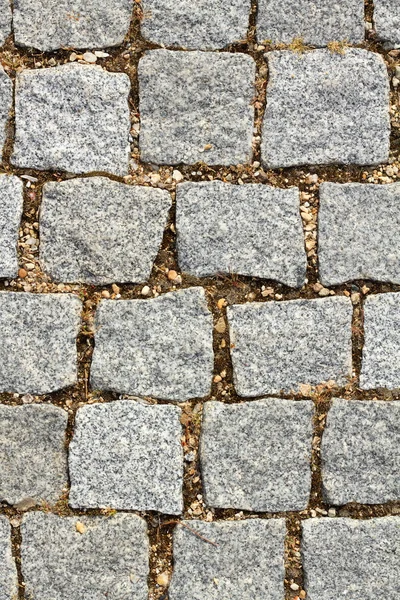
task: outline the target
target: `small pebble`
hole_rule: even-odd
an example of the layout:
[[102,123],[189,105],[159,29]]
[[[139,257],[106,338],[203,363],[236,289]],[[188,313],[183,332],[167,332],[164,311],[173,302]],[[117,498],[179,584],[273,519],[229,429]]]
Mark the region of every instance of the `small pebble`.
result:
[[222,334],[223,333],[226,331],[226,325],[225,321],[223,317],[222,317],[220,318],[219,318],[215,326],[215,328],[217,332]]
[[177,278],[178,274],[175,270],[169,270],[167,276],[169,280],[173,281]]
[[151,290],[150,291],[150,287],[146,285],[146,286],[143,287],[141,291],[141,295],[146,296],[148,296],[149,295]]
[[299,585],[293,582],[290,586],[291,590],[295,591],[299,590]]
[[90,52],[85,52],[83,55],[83,60],[88,63],[92,64],[96,63],[97,59],[97,57],[94,53]]
[[21,278],[25,278],[27,276],[27,272],[24,268],[20,268],[18,272],[18,276]]
[[107,290],[103,290],[101,294],[103,298],[107,298],[106,299],[110,298],[110,292]]
[[330,295],[330,290],[326,288],[322,288],[319,292],[319,296],[324,297],[326,297]]
[[179,170],[174,170],[172,176],[173,179],[177,182],[179,182],[183,180],[185,178]]
[[169,581],[169,575],[167,571],[165,571],[157,576],[157,580],[156,580],[158,585],[165,587],[168,585]]
[[80,534],[84,534],[87,530],[87,528],[82,522],[78,521],[76,523],[76,529]]

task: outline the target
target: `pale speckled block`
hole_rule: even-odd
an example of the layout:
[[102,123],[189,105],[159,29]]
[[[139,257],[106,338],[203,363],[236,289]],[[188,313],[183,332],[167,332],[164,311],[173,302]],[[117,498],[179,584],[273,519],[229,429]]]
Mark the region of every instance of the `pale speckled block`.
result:
[[11,5],[10,0],[0,0],[0,46],[2,46],[11,32],[12,22],[12,16]]
[[2,161],[2,157],[6,140],[6,127],[10,116],[10,112],[12,108],[13,96],[13,83],[0,64],[0,164]]
[[388,44],[389,46],[394,47],[400,44],[400,0],[374,0],[374,24],[378,39]]
[[17,246],[19,234],[19,230],[23,208],[23,185],[21,180],[17,176],[0,175],[0,278],[13,278],[17,276],[18,272],[18,263]]
[[9,521],[5,516],[1,515],[0,518],[0,600],[15,600],[18,596],[18,576],[14,557],[12,556],[11,537],[11,529]]

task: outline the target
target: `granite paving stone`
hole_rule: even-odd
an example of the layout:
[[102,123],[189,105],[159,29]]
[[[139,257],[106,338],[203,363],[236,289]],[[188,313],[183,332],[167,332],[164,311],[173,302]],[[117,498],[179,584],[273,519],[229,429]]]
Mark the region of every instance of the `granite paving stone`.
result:
[[147,600],[148,596],[147,580],[149,569],[149,545],[146,522],[136,515],[120,513],[109,517],[76,516],[66,517],[38,512],[29,512],[24,518],[21,529],[22,537],[21,551],[22,559],[22,572],[25,584],[25,597],[37,600],[99,600]]
[[374,0],[374,25],[378,39],[385,42],[392,47],[396,46],[400,44],[400,0]]
[[160,164],[196,163],[200,161],[210,165],[227,165],[250,162],[252,156],[254,109],[252,103],[254,95],[255,63],[250,56],[240,53],[181,52],[160,49],[147,52],[140,61],[138,66],[141,125],[139,142],[142,161]]
[[258,0],[257,35],[259,41],[267,40],[271,43],[276,44],[280,43],[289,44],[295,39],[301,39],[305,44],[318,47],[325,46],[330,42],[339,40],[354,44],[360,44],[364,39],[364,0],[335,0],[335,2],[326,2],[326,0],[298,0],[294,3],[290,0]]
[[182,491],[183,475],[183,453],[181,444],[182,428],[180,422],[181,409],[170,405],[143,405],[137,401],[122,400],[109,403],[82,407],[78,410],[74,435],[69,448],[69,464],[71,484],[70,505],[75,508],[104,508],[109,507],[121,510],[154,510],[170,514],[181,514],[183,507]]
[[117,282],[131,282],[136,283],[146,281],[149,277],[161,243],[171,204],[171,197],[167,191],[140,186],[130,186],[101,177],[79,178],[59,183],[55,182],[45,183],[40,218],[40,254],[44,268],[56,281],[71,282],[83,282],[96,285]]
[[200,450],[202,475],[206,502],[208,506],[219,508],[232,508],[260,512],[273,512],[302,510],[307,508],[311,489],[311,448],[313,433],[313,403],[309,401],[297,401],[277,399],[265,399],[241,404],[227,404],[212,401],[205,404],[204,410]]
[[222,0],[214,0],[212,4],[207,0],[198,0],[194,3],[189,0],[143,0],[142,4],[144,15],[141,25],[141,32],[143,36],[154,43],[166,46],[208,50],[222,48],[227,45],[247,38],[247,33],[251,4],[250,0],[231,0],[228,4]]
[[129,29],[133,8],[133,0],[14,0],[14,12],[13,21],[15,40],[17,45],[33,47],[45,52],[63,48],[100,48],[121,45]]
[[323,183],[320,187],[320,205],[318,221],[319,269],[321,282],[328,286],[341,284],[351,280],[366,279],[400,284],[400,275],[398,267],[400,259],[400,183],[384,185],[349,183],[345,184]]
[[15,561],[12,555],[11,538],[11,528],[8,519],[4,516],[0,514],[0,600],[13,600],[18,597],[18,579]]
[[11,32],[12,20],[12,16],[11,5],[10,0],[0,0],[0,46],[2,46]]
[[6,128],[12,107],[13,95],[13,83],[0,64],[0,163],[2,163],[2,157],[6,140]]
[[362,520],[345,518],[331,519],[321,518],[302,521],[302,550],[306,592],[308,600],[332,600],[333,598],[351,600],[382,600],[395,599],[398,593],[400,554],[400,517],[385,517]]
[[374,295],[366,297],[364,308],[364,342],[360,380],[360,385],[363,389],[386,388],[400,388],[400,293],[387,293]]
[[204,397],[210,393],[214,359],[213,352],[212,330],[213,324],[203,288],[197,287],[173,292],[148,300],[125,300],[121,301],[105,300],[100,303],[96,318],[95,348],[92,361],[91,378],[92,388],[98,390],[110,390],[126,394],[180,401],[196,397]]
[[13,406],[0,405],[0,500],[12,504],[16,504],[28,498],[36,500],[37,504],[43,502],[54,504],[61,496],[68,483],[66,445],[67,412],[60,408],[50,405],[33,405]]
[[324,495],[329,504],[342,505],[352,502],[364,504],[379,504],[400,499],[400,402],[366,401],[350,401],[342,399],[334,399],[327,418],[327,424],[322,439],[321,455],[322,463],[322,476]]
[[15,392],[23,394],[46,394],[75,384],[77,380],[77,359],[76,340],[79,330],[82,304],[76,295],[68,294],[39,294],[8,292],[0,292],[0,392]]
[[130,80],[126,74],[105,71],[99,66],[72,63],[56,67],[37,70],[25,70],[17,75],[16,86],[16,130],[14,152],[11,159],[14,166],[44,170],[62,170],[74,173],[97,172],[107,172],[121,176],[127,174],[130,149],[129,140],[130,120],[128,102],[128,97],[130,90]]
[[299,209],[299,188],[280,189],[265,185],[232,185],[218,181],[193,183],[189,182],[178,185],[176,214],[178,259],[181,270],[200,277],[222,273],[238,273],[243,275],[273,279],[293,287],[301,287],[305,281],[307,261],[305,250],[303,229]]
[[174,569],[169,590],[169,600],[266,600],[284,600],[284,544],[286,527],[284,519],[263,520],[259,519],[250,519],[245,521],[207,522],[192,520],[183,522],[202,536],[218,545],[213,545],[202,540],[182,525],[178,525],[174,533],[173,546]]
[[239,395],[252,397],[283,392],[298,391],[300,384],[314,385],[332,380],[338,385],[346,385],[352,373],[352,348],[351,333],[352,307],[350,299],[342,296],[322,299],[308,300],[294,300],[283,302],[249,303],[241,305],[235,305],[227,307],[235,389]]
[[2,174],[0,177],[0,278],[15,278],[18,273],[18,264],[17,247],[19,231],[23,207],[23,187],[22,182],[18,177]]
[[390,128],[389,111],[389,83],[386,65],[379,54],[358,48],[350,48],[342,54],[325,49],[314,50],[301,54],[289,51],[276,51],[268,53],[269,80],[267,88],[267,101],[262,134],[262,160],[268,168],[276,168],[300,165],[329,164],[339,163],[344,164],[371,165],[388,161]]

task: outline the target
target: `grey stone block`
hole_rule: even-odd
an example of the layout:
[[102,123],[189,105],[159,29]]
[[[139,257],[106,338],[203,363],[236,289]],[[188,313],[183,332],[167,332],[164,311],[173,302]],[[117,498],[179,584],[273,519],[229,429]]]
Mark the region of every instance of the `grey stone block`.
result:
[[365,521],[345,518],[333,519],[310,519],[303,522],[302,548],[305,585],[308,600],[330,600],[334,599],[359,600],[394,600],[398,594],[400,554],[400,518],[396,517],[373,518]]
[[356,48],[346,49],[344,54],[334,53],[326,49],[315,50],[302,54],[286,51],[268,53],[269,79],[267,90],[267,102],[262,135],[262,159],[268,168],[286,167],[300,165],[341,163],[345,164],[370,165],[388,161],[389,154],[390,121],[389,116],[389,85],[387,69],[382,57],[375,53]]
[[283,392],[298,391],[300,383],[314,385],[333,379],[337,385],[346,385],[352,373],[352,348],[351,333],[352,307],[350,299],[342,297],[312,300],[295,300],[283,302],[250,303],[242,305],[234,305],[227,308],[235,386],[239,395],[252,397]]
[[374,23],[378,39],[382,40],[392,46],[396,46],[400,44],[400,2],[397,0],[374,0]]
[[313,403],[309,401],[297,401],[277,399],[267,399],[239,404],[226,404],[219,402],[207,402],[204,407],[200,452],[203,482],[206,502],[209,506],[219,508],[233,508],[259,512],[274,512],[300,510],[307,508],[311,489],[311,449],[313,433]]
[[11,32],[12,20],[12,16],[10,0],[0,0],[0,46],[2,46]]
[[84,282],[90,284],[103,284],[115,282],[142,282],[148,279],[161,243],[171,204],[169,192],[148,187],[130,186],[100,177],[74,179],[59,183],[53,182],[44,185],[40,219],[40,253],[44,268],[56,281],[71,282]]
[[369,279],[400,284],[400,276],[398,268],[400,257],[400,184],[379,185],[351,183],[345,184],[323,183],[320,188],[320,207],[318,220],[319,236],[319,268],[321,281],[326,285],[335,285],[356,279]]
[[325,499],[331,504],[342,505],[352,502],[364,504],[378,504],[400,499],[400,402],[350,401],[334,398],[327,420],[327,426],[323,434],[321,451],[323,487]]
[[284,543],[286,528],[284,519],[265,520],[251,519],[243,521],[210,523],[192,520],[183,522],[201,535],[219,545],[215,546],[201,539],[186,528],[178,525],[174,533],[174,543],[173,547],[174,567],[169,593],[170,600],[262,600],[284,600]]
[[180,422],[181,411],[178,407],[167,405],[146,406],[134,401],[125,400],[83,407],[78,410],[74,435],[69,448],[69,463],[71,483],[70,506],[77,508],[103,508],[110,507],[122,510],[155,510],[170,514],[181,514],[183,507],[182,491],[183,473],[183,455],[181,443],[182,429]]
[[387,293],[370,296],[366,298],[364,309],[364,328],[365,336],[362,361],[362,367],[360,377],[360,385],[363,389],[386,388],[400,388],[400,293]]
[[251,4],[250,0],[231,0],[228,6],[223,0],[214,0],[212,4],[207,0],[198,0],[194,3],[189,0],[143,0],[142,5],[144,12],[144,18],[141,24],[141,32],[144,37],[151,41],[164,46],[176,46],[191,49],[203,49],[208,50],[221,48],[236,41],[247,39],[247,34]]
[[96,172],[108,172],[118,175],[127,174],[130,150],[129,139],[130,120],[128,104],[130,82],[127,74],[107,72],[98,66],[81,65],[76,63],[38,70],[25,70],[17,75],[16,88],[16,130],[14,152],[12,156],[12,163],[19,167],[43,170],[58,169],[75,173]]
[[32,512],[25,515],[21,529],[22,536],[21,555],[26,597],[38,600],[99,600],[148,600],[147,580],[149,568],[148,563],[149,546],[146,523],[141,517],[129,514],[118,514],[108,518],[83,516],[65,517],[37,512]]
[[76,340],[80,325],[81,301],[73,294],[40,294],[0,292],[0,392],[10,392],[40,394],[46,394],[75,384],[77,380],[77,361]]
[[259,41],[268,40],[274,44],[282,43],[289,44],[296,38],[301,38],[305,44],[313,46],[325,46],[332,41],[339,40],[354,44],[361,43],[364,39],[364,0],[337,0],[333,2],[326,2],[326,0],[298,0],[294,3],[290,0],[259,0],[257,24],[257,34]]
[[305,282],[307,260],[304,245],[304,234],[299,209],[299,188],[280,189],[264,185],[232,185],[217,181],[212,182],[184,183],[177,187],[177,242],[179,263],[182,270],[199,277],[225,272],[274,279],[293,287],[301,287]]
[[98,48],[121,45],[128,31],[133,9],[132,0],[14,0],[14,32],[16,44],[36,48],[43,51],[49,51],[61,48]]
[[0,600],[15,600],[18,596],[18,579],[15,561],[12,555],[11,540],[11,529],[9,521],[5,516],[1,515],[0,518],[0,594]]
[[2,161],[2,156],[6,139],[6,128],[12,107],[13,97],[13,85],[11,80],[0,64],[0,165]]
[[6,175],[0,175],[0,277],[5,278],[13,278],[17,276],[18,270],[18,264],[17,247],[20,223],[23,209],[23,186],[21,181],[18,177]]
[[181,52],[164,50],[154,50],[146,53],[139,63],[138,72],[139,79],[141,127],[139,143],[142,161],[160,164],[170,164],[203,162],[212,165],[226,165],[250,162],[252,155],[254,109],[252,102],[254,96],[255,62],[251,57],[240,53]]
[[102,301],[97,313],[96,322],[95,348],[93,357],[91,373],[91,384],[93,389],[106,389],[128,394],[180,401],[196,397],[204,397],[210,393],[214,358],[213,354],[212,317],[208,308],[203,288],[198,287],[172,292],[151,300]]
[[50,405],[36,405],[12,406],[0,405],[0,467],[1,471],[0,486],[0,500],[12,504],[16,504],[27,498],[33,498],[38,504],[43,501],[53,504],[58,500],[68,483],[66,445],[66,430],[68,417],[66,412],[60,408]]

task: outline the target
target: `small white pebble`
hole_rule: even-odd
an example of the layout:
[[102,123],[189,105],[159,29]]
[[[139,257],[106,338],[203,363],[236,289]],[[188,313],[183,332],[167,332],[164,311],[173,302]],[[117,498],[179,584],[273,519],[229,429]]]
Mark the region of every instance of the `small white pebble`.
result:
[[97,59],[97,57],[94,53],[90,52],[85,52],[83,55],[83,60],[88,63],[92,64],[96,63]]
[[150,291],[150,287],[146,285],[142,288],[141,293],[143,296],[147,296],[149,295],[151,290]]

